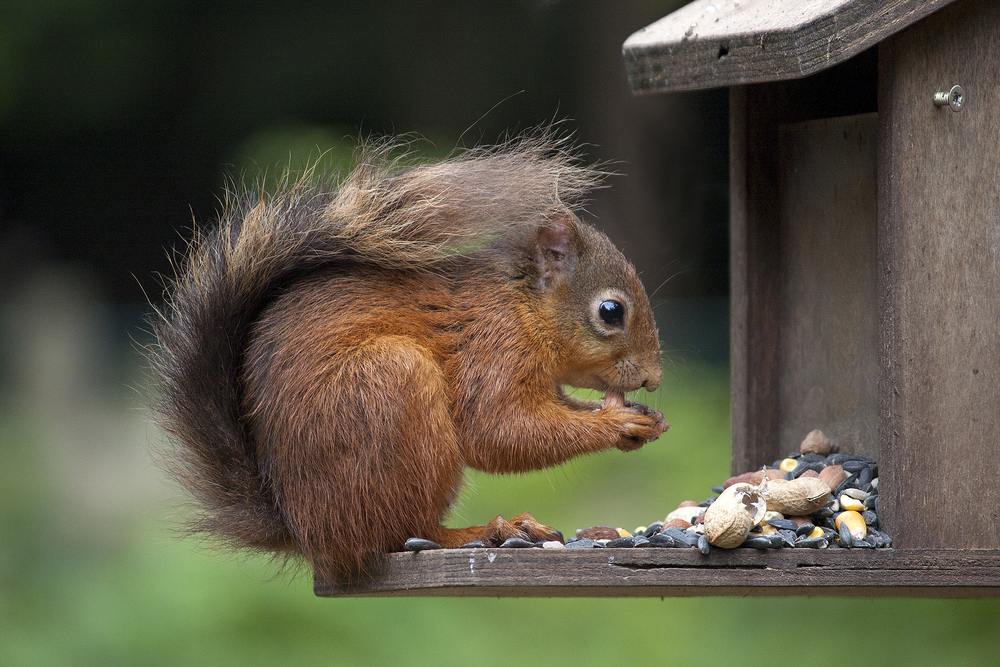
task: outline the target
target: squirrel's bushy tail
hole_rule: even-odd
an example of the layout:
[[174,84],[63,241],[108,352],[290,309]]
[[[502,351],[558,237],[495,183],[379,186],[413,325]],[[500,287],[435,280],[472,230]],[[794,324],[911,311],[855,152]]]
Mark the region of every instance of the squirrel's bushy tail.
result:
[[444,162],[405,166],[390,156],[399,146],[388,142],[359,148],[355,169],[336,187],[308,178],[284,186],[273,196],[229,196],[217,229],[195,238],[168,291],[159,319],[152,325],[158,341],[150,360],[160,383],[155,409],[160,424],[172,437],[176,446],[163,457],[167,467],[194,496],[202,508],[191,529],[212,534],[235,546],[277,551],[291,544],[290,536],[257,464],[254,444],[249,441],[242,408],[242,359],[252,324],[272,297],[298,277],[321,266],[363,264],[402,269],[421,266],[476,248],[510,228],[537,220],[556,208],[577,203],[599,181],[600,173],[578,165],[561,141],[545,137],[516,140],[502,146],[470,150]]

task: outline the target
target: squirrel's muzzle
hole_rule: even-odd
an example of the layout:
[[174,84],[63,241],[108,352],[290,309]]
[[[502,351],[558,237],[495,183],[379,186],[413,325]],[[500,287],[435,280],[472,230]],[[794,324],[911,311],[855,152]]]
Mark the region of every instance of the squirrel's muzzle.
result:
[[661,355],[657,345],[656,351],[645,356],[639,366],[640,373],[642,374],[642,380],[640,386],[651,392],[655,391],[660,385],[662,380],[663,371]]

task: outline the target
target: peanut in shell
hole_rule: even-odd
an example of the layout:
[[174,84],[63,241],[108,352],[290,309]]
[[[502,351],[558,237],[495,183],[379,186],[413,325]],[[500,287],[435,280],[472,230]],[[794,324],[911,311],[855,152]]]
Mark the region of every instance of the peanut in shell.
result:
[[786,516],[807,515],[825,506],[832,492],[831,488],[819,478],[802,477],[792,480],[777,479],[767,481],[760,486],[760,494],[766,499],[767,510],[779,512]]
[[766,504],[758,491],[758,487],[747,483],[737,483],[727,488],[707,509],[704,514],[704,533],[709,544],[723,548],[734,548],[743,543],[750,531],[763,517],[766,510]]

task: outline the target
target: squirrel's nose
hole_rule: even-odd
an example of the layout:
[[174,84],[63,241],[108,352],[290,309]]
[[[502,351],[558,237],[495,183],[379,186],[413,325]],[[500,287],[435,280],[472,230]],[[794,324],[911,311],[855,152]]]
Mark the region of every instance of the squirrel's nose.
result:
[[651,376],[644,381],[641,386],[645,388],[647,391],[652,392],[656,390],[660,386],[662,377],[662,369],[655,377]]
[[658,353],[656,359],[647,364],[644,370],[646,377],[640,386],[651,392],[655,391],[661,384],[663,372]]

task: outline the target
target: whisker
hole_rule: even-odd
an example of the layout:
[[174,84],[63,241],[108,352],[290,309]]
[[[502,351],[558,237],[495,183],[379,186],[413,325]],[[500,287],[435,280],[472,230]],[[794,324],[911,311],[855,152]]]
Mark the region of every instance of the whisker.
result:
[[686,273],[690,272],[690,270],[684,269],[677,272],[670,276],[666,279],[650,294],[648,298],[652,299],[660,289],[670,281],[679,276]]

